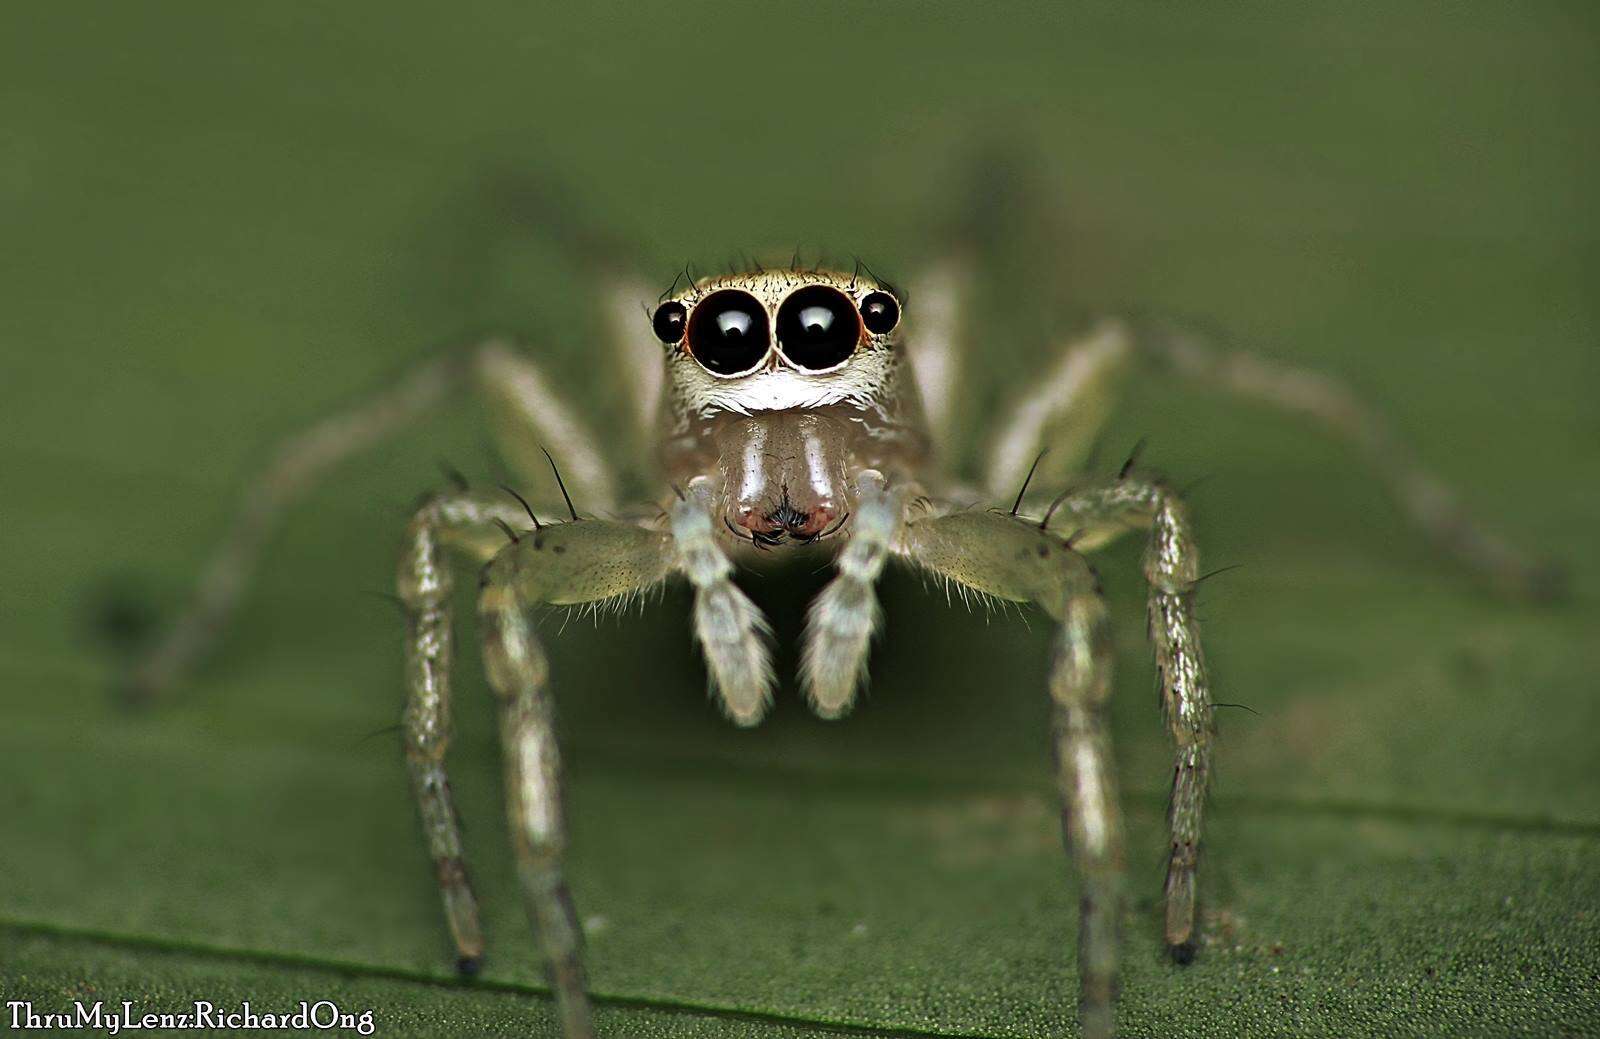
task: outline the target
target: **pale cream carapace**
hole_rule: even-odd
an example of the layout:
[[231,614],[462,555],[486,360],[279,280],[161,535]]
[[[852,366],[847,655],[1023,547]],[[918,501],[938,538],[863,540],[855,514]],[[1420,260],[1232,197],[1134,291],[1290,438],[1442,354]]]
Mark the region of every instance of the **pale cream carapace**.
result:
[[[1334,381],[1172,331],[1107,322],[1045,364],[996,425],[981,475],[950,472],[952,420],[960,396],[966,268],[939,263],[916,285],[915,306],[864,272],[763,268],[691,283],[640,321],[636,287],[615,291],[617,367],[629,403],[606,426],[633,449],[619,465],[527,354],[495,341],[432,362],[354,411],[331,418],[290,442],[248,494],[239,518],[202,580],[192,608],[138,671],[131,686],[144,694],[168,685],[201,652],[233,608],[277,518],[321,473],[472,381],[489,403],[507,460],[532,483],[550,453],[572,497],[531,494],[458,486],[423,503],[407,528],[397,584],[407,617],[405,743],[408,767],[462,971],[476,970],[484,946],[446,775],[452,639],[448,548],[480,564],[479,622],[488,677],[501,707],[508,807],[520,875],[567,1039],[596,1034],[580,957],[580,933],[563,874],[566,832],[546,661],[529,608],[620,603],[676,575],[694,588],[693,623],[721,707],[741,726],[759,722],[775,688],[762,612],[734,583],[732,555],[812,543],[834,554],[836,573],[809,610],[800,683],[817,713],[836,718],[851,708],[880,613],[874,585],[887,560],[900,558],[966,593],[1037,605],[1056,623],[1050,674],[1055,772],[1066,835],[1082,884],[1078,970],[1084,1035],[1111,1034],[1124,852],[1104,706],[1111,689],[1106,611],[1084,553],[1128,529],[1147,529],[1148,621],[1174,753],[1165,893],[1165,940],[1180,962],[1195,950],[1195,874],[1210,757],[1212,704],[1192,601],[1200,567],[1190,520],[1177,494],[1131,466],[1099,478],[1075,474],[1123,376],[1140,365],[1188,377],[1310,417],[1366,452],[1414,520],[1460,556],[1512,591],[1538,591],[1540,572],[1467,518],[1450,492],[1422,470],[1381,421]],[[631,512],[619,489],[630,483],[659,506]],[[727,305],[731,316],[713,336],[705,318]]]

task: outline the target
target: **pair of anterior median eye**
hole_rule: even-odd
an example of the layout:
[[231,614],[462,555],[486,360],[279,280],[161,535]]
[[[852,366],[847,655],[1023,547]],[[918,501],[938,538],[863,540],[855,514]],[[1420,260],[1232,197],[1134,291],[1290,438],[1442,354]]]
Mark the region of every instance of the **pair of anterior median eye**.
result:
[[[862,340],[862,330],[875,334],[889,333],[899,321],[899,306],[891,294],[876,290],[863,297],[859,307],[842,291],[826,285],[810,285],[794,291],[781,303],[776,316],[778,350],[792,365],[810,372],[828,372],[846,363]],[[695,304],[692,312],[677,300],[662,304],[653,315],[653,328],[660,341],[670,345],[687,340],[688,351],[695,360],[714,375],[729,376],[745,374],[759,366],[769,353],[770,337],[766,310],[756,298],[740,289],[717,290]]]

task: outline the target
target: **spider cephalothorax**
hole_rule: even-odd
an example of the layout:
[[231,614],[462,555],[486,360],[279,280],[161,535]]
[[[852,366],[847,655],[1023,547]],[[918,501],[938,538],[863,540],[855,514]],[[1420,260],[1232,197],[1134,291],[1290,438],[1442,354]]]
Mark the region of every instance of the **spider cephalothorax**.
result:
[[[1180,962],[1194,953],[1197,860],[1211,756],[1211,693],[1192,602],[1200,572],[1194,531],[1183,501],[1162,481],[1127,466],[1110,477],[1076,473],[1123,372],[1143,363],[1312,416],[1365,449],[1419,524],[1508,588],[1534,590],[1542,573],[1476,526],[1362,405],[1332,381],[1170,331],[1136,335],[1116,321],[1066,345],[995,424],[982,474],[950,472],[952,418],[960,377],[965,267],[951,261],[930,266],[911,312],[892,288],[857,272],[761,269],[696,281],[618,329],[616,367],[632,405],[606,426],[641,449],[620,460],[564,402],[532,358],[497,341],[431,363],[352,414],[338,416],[290,443],[248,498],[239,522],[208,571],[191,611],[139,671],[139,689],[164,686],[195,656],[232,607],[269,527],[319,470],[404,424],[472,376],[489,403],[508,460],[531,485],[549,453],[567,472],[561,498],[465,485],[425,500],[405,531],[397,587],[407,617],[405,743],[407,764],[460,966],[475,971],[484,947],[444,763],[449,732],[452,551],[480,567],[478,610],[487,677],[500,705],[509,815],[520,876],[566,1037],[594,1035],[580,954],[580,931],[564,879],[565,824],[547,664],[530,608],[622,602],[676,575],[693,587],[693,625],[720,708],[740,726],[760,722],[774,691],[766,624],[758,606],[732,581],[734,551],[827,539],[836,573],[810,607],[799,676],[808,703],[825,718],[848,713],[863,676],[879,612],[875,584],[887,561],[896,558],[966,592],[1039,607],[1055,624],[1049,682],[1054,770],[1067,841],[1082,882],[1078,967],[1084,1035],[1111,1034],[1124,851],[1104,707],[1111,691],[1108,624],[1098,582],[1082,554],[1129,530],[1147,530],[1148,623],[1173,750],[1164,937]],[[625,478],[659,492],[643,509],[615,497]],[[611,312],[634,315],[642,291],[619,279]]]

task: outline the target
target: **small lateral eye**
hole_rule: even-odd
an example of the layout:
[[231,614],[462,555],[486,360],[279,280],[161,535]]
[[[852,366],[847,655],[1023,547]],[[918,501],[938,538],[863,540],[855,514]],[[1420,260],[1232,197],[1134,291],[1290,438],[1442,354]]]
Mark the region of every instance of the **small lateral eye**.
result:
[[724,289],[712,293],[696,304],[689,318],[687,332],[689,350],[698,363],[714,374],[725,375],[743,374],[756,368],[767,355],[770,345],[770,335],[766,311],[754,297],[743,291]]
[[886,334],[899,323],[900,309],[894,298],[886,292],[874,291],[863,298],[860,307],[863,325],[873,334]]
[[851,301],[837,289],[821,285],[813,285],[798,289],[787,297],[779,309],[777,317],[778,344],[785,357],[799,368],[815,371],[830,369],[840,365],[852,355],[860,340],[861,322]]
[[683,339],[687,322],[687,310],[680,302],[670,301],[658,306],[652,317],[652,327],[655,335],[664,344],[671,345],[679,343]]

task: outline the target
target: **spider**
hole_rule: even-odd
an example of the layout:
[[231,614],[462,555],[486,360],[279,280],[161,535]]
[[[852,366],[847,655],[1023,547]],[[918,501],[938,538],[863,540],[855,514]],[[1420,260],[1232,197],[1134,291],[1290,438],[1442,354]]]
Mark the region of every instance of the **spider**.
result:
[[954,258],[931,266],[908,296],[864,270],[750,267],[724,276],[680,278],[638,318],[639,283],[617,279],[607,292],[617,324],[615,363],[632,410],[619,420],[652,455],[661,493],[655,507],[630,511],[618,499],[619,471],[531,357],[498,340],[432,359],[366,402],[291,439],[248,493],[238,520],[204,574],[189,611],[136,671],[132,688],[149,692],[173,683],[213,638],[234,606],[275,522],[320,474],[474,383],[487,402],[507,459],[522,475],[554,468],[564,520],[509,488],[474,489],[458,478],[453,490],[425,498],[406,527],[396,583],[406,617],[404,754],[461,972],[475,973],[485,949],[444,763],[450,736],[451,552],[480,564],[477,609],[483,657],[500,716],[507,802],[518,875],[566,1037],[594,1035],[575,914],[562,868],[567,836],[547,659],[529,614],[536,605],[579,607],[622,602],[679,575],[693,587],[692,625],[719,705],[737,726],[757,725],[771,702],[775,683],[762,611],[734,582],[735,560],[811,544],[832,554],[835,573],[808,610],[799,680],[811,708],[827,719],[848,714],[863,678],[880,611],[874,582],[895,559],[975,595],[1038,606],[1055,623],[1049,678],[1054,772],[1066,845],[1082,883],[1077,967],[1083,1035],[1112,1033],[1125,850],[1106,717],[1112,682],[1107,612],[1086,554],[1130,530],[1148,531],[1142,569],[1149,588],[1147,621],[1173,753],[1163,937],[1174,959],[1188,963],[1196,948],[1196,873],[1212,753],[1214,704],[1193,603],[1201,557],[1182,495],[1131,460],[1110,478],[1078,474],[1123,373],[1143,367],[1210,384],[1312,418],[1368,455],[1413,520],[1465,561],[1513,592],[1538,590],[1543,573],[1477,525],[1374,414],[1334,380],[1153,323],[1108,319],[1065,347],[992,433],[982,485],[965,487],[948,472],[952,407],[962,387],[962,305],[971,267]]

